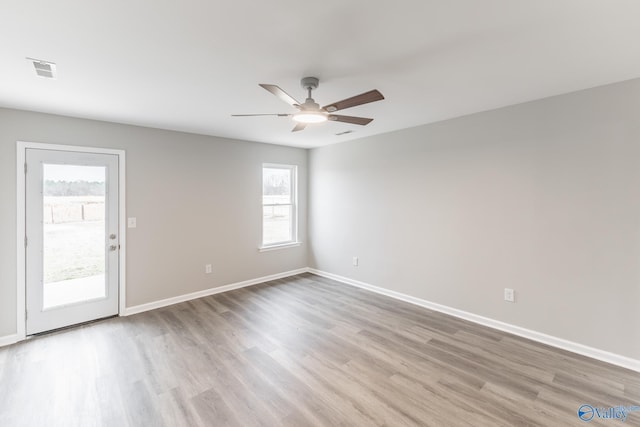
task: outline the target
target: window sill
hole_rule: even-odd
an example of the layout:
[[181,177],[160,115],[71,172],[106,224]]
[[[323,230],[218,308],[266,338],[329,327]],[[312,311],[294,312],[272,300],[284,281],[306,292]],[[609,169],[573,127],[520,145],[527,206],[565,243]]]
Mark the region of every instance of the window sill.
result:
[[276,250],[289,248],[301,246],[301,242],[288,242],[290,243],[278,244],[274,245],[264,246],[258,248],[259,252],[263,252]]

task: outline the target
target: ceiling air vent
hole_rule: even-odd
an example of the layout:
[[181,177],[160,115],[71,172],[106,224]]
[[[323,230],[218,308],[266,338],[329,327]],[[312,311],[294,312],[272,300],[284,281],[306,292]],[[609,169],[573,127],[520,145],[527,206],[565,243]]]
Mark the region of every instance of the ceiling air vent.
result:
[[334,134],[337,136],[339,136],[352,133],[355,131],[351,130],[346,130],[348,131],[344,131],[339,133]]
[[56,79],[56,64],[52,62],[30,58],[25,58],[33,64],[37,76],[45,78],[51,78]]

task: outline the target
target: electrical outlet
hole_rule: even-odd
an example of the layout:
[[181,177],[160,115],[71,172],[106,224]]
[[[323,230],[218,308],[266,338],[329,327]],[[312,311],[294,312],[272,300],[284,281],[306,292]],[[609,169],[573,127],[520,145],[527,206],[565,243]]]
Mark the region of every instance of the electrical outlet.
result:
[[356,256],[354,256],[352,260],[353,267],[354,266],[358,266],[359,262],[358,257]]
[[205,273],[208,274],[212,273],[212,265],[210,264],[206,264],[205,267]]
[[515,302],[515,292],[514,290],[509,288],[505,288],[504,291],[504,300],[508,302]]
[[136,228],[137,226],[137,219],[134,217],[129,217],[127,220],[127,224],[128,228]]

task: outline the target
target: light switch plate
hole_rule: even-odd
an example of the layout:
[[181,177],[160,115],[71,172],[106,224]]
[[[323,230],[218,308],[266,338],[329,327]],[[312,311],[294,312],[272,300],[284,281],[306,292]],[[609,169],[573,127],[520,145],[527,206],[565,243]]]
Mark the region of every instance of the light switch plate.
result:
[[504,291],[504,300],[508,302],[515,302],[515,292],[514,290],[509,288],[505,288]]

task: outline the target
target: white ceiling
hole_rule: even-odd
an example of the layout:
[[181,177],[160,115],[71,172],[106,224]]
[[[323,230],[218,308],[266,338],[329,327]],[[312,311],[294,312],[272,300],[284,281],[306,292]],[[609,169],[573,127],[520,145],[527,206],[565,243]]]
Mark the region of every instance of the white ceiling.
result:
[[[640,0],[419,0],[379,1],[361,0],[309,2],[298,0],[185,0],[120,0],[98,1],[76,0],[2,0],[0,7],[0,106],[256,141],[306,147],[316,147],[628,79],[640,77]],[[258,82],[276,84],[300,101],[306,96],[298,81],[305,76],[319,76],[320,86],[313,96],[322,106],[375,88],[383,92],[386,100],[345,110],[341,114],[375,118],[367,127],[331,122],[310,127],[303,132],[291,133],[294,124],[288,117],[231,118],[236,113],[289,113],[294,109],[258,86]],[[58,77],[55,81],[37,77],[25,56],[57,62]],[[335,136],[346,130],[355,130],[351,135]]]

